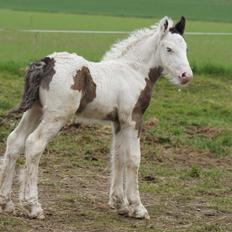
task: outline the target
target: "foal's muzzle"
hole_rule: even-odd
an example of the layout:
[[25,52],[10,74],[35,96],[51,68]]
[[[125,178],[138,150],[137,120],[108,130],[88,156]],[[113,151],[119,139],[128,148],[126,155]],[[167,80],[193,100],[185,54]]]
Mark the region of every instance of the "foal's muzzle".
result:
[[182,76],[179,76],[179,80],[181,85],[184,85],[191,81],[193,78],[193,73],[191,72],[184,72],[180,75]]

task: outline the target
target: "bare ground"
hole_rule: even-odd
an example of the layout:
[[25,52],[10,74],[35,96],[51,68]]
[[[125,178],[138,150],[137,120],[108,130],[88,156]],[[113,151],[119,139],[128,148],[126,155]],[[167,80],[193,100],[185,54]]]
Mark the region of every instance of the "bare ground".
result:
[[[140,179],[141,197],[151,216],[150,221],[132,219],[120,216],[107,206],[110,174],[110,158],[109,154],[110,148],[111,130],[110,126],[85,126],[77,124],[72,124],[65,127],[58,137],[49,146],[41,158],[40,169],[39,196],[46,215],[45,220],[31,220],[19,213],[15,216],[2,214],[0,218],[0,231],[33,231],[44,232],[53,231],[57,232],[96,231],[178,231],[228,231],[232,231],[232,185],[231,181],[232,157],[219,157],[207,151],[199,150],[184,146],[172,146],[169,142],[153,136],[146,132],[158,122],[154,118],[146,123],[144,132],[141,140],[143,157],[140,172]],[[210,128],[187,128],[190,134],[197,133],[214,135],[221,132]],[[17,199],[16,193],[19,185],[15,183],[13,198]],[[4,139],[1,139],[0,152],[4,151]],[[23,156],[18,163],[18,171],[24,160]]]

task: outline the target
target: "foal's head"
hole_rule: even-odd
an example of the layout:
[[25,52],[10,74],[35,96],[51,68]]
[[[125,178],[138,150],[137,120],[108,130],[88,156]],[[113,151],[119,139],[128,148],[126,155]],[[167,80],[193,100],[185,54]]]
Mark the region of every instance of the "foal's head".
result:
[[181,17],[180,21],[173,25],[172,21],[165,16],[160,22],[158,28],[160,36],[160,44],[159,49],[161,65],[164,69],[163,74],[169,78],[173,83],[180,85],[184,85],[193,79],[193,74],[188,61],[187,56],[187,45],[183,37],[185,26],[185,18]]

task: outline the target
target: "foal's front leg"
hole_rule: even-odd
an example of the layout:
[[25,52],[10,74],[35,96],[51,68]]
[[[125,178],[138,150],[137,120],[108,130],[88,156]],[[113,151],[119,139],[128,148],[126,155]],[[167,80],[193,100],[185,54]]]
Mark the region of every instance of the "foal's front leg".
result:
[[128,212],[128,204],[125,193],[124,188],[125,163],[125,147],[123,139],[124,138],[123,133],[123,131],[117,131],[117,129],[118,125],[114,124],[113,133],[113,137],[112,152],[111,150],[112,156],[112,175],[110,192],[109,205],[113,208],[117,209],[118,213],[121,214],[127,214]]
[[137,218],[142,218],[149,219],[150,217],[146,209],[143,205],[141,201],[139,192],[138,183],[138,173],[140,162],[141,157],[140,146],[140,139],[138,136],[138,130],[135,130],[135,129],[131,127],[127,129],[126,130],[124,134],[124,140],[126,143],[126,188],[125,190],[127,198],[129,205],[129,216]]

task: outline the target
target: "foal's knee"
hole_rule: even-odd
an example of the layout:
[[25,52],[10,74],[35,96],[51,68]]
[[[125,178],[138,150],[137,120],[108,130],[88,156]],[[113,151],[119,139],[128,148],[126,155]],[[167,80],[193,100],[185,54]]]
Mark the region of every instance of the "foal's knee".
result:
[[127,168],[130,169],[137,170],[139,168],[140,162],[140,156],[136,155],[129,155],[127,159],[126,164]]
[[24,147],[24,139],[19,136],[14,130],[13,132],[11,132],[7,139],[7,148],[6,152],[7,158],[9,158],[11,160],[16,160],[21,153],[23,153]]
[[35,133],[30,134],[26,140],[25,147],[25,152],[27,159],[33,160],[40,156],[40,155],[43,151],[46,145],[46,143],[45,139],[39,136]]

